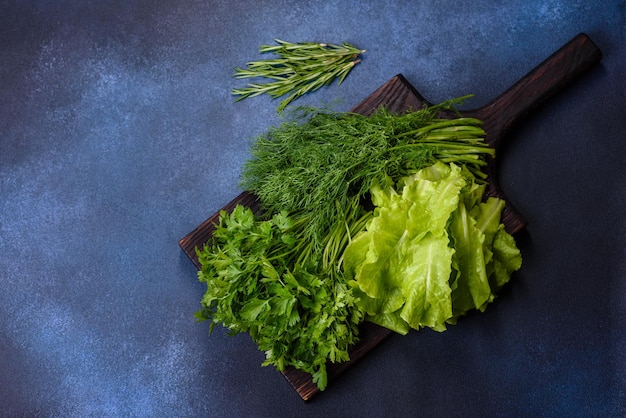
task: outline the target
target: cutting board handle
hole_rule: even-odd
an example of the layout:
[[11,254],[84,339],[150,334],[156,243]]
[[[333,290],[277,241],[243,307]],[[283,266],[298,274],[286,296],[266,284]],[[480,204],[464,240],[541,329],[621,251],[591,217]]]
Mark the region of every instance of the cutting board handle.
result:
[[572,81],[592,66],[601,60],[602,54],[600,50],[586,34],[580,33],[542,62],[507,90],[486,105],[474,111],[468,112],[483,120],[488,142],[497,149],[500,141],[508,129],[540,104]]
[[[483,120],[486,133],[485,141],[498,151],[509,128],[524,118],[527,114],[601,60],[602,54],[600,50],[585,33],[580,33],[575,37],[551,55],[499,96],[481,108],[464,112],[466,116],[472,116]],[[490,181],[485,195],[498,197],[508,201],[502,213],[502,219],[510,233],[514,233],[525,227],[526,221],[515,208],[507,198],[499,185],[497,165],[495,160],[490,160],[486,169]]]
[[[490,102],[479,108],[459,112],[466,117],[474,117],[483,121],[483,127],[486,133],[485,141],[496,150],[497,156],[502,140],[509,128],[524,118],[527,114],[601,60],[602,53],[586,34],[580,33],[542,62],[508,89]],[[377,108],[384,105],[391,110],[417,109],[432,105],[399,74],[351,110],[366,115],[373,113]],[[486,195],[504,199],[507,203],[502,214],[502,221],[506,226],[508,232],[514,233],[526,227],[526,221],[506,197],[499,185],[496,159],[489,158],[486,170],[489,180]],[[453,118],[458,116],[458,112],[446,111],[440,116]]]

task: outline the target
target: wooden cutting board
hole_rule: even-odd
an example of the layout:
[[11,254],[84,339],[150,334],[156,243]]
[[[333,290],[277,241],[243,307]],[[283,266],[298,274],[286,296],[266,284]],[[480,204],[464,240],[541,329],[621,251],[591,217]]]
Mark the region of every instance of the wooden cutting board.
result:
[[[464,116],[473,117],[483,120],[486,133],[486,141],[498,152],[508,130],[539,105],[601,60],[602,53],[586,34],[581,33],[568,42],[498,97],[482,107],[460,112]],[[368,115],[381,106],[398,113],[432,105],[419,94],[400,73],[394,77],[353,108],[353,112]],[[350,352],[350,361],[342,363],[330,363],[327,368],[329,384],[394,332],[370,323],[363,323],[360,329],[360,340]],[[515,234],[526,226],[526,222],[506,197],[498,184],[496,159],[491,159],[487,167],[489,186],[485,194],[505,199],[506,203],[501,219],[509,233]],[[197,268],[201,268],[194,250],[203,246],[210,238],[219,217],[218,211],[179,241],[179,245]],[[304,401],[308,401],[320,391],[312,381],[311,375],[290,367],[282,373]],[[222,209],[230,212],[238,203],[248,207],[257,212],[260,208],[260,203],[255,196],[247,192],[243,192]],[[440,114],[443,117],[458,117],[451,111]]]

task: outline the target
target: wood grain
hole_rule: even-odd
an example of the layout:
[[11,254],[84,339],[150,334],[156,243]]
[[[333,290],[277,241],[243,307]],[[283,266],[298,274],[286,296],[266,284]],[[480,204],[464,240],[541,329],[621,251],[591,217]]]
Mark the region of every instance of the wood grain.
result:
[[[601,60],[602,53],[586,34],[581,33],[554,53],[503,93],[483,107],[461,112],[465,116],[476,117],[484,121],[487,142],[498,152],[509,129],[521,120],[530,112]],[[432,104],[424,99],[400,73],[384,84],[351,110],[360,114],[369,115],[382,105],[396,113],[418,109]],[[329,364],[327,370],[329,383],[333,381],[393,333],[385,328],[369,323],[364,323],[360,329],[360,342],[354,346],[350,353],[351,360],[343,363]],[[487,195],[501,197],[507,202],[501,218],[509,233],[515,233],[526,227],[526,221],[511,204],[498,185],[496,159],[491,159],[488,166],[489,184]],[[204,245],[210,238],[219,217],[218,211],[179,241],[179,245],[197,268],[201,269],[196,254],[196,248]],[[319,392],[310,375],[294,368],[289,368],[282,373],[304,401],[308,401]],[[260,210],[260,202],[255,196],[247,192],[243,192],[222,209],[229,212],[238,204],[250,207],[256,212]],[[450,112],[441,116],[445,117],[456,117],[455,113]]]

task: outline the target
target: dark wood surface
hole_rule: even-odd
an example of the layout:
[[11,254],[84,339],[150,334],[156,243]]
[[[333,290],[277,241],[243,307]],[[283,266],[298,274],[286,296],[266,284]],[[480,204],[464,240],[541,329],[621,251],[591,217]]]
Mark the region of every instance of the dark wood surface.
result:
[[[465,116],[476,117],[483,120],[486,133],[486,141],[498,152],[509,129],[521,120],[530,112],[602,59],[601,52],[588,36],[581,33],[558,50],[498,97],[480,108],[461,112]],[[382,105],[393,112],[401,112],[430,105],[400,73],[392,78],[351,110],[368,116]],[[328,378],[329,384],[392,334],[389,330],[366,322],[360,329],[360,342],[351,350],[349,362],[328,365]],[[507,202],[501,218],[507,230],[513,234],[526,227],[526,220],[518,213],[500,188],[497,179],[497,158],[489,161],[488,170],[490,184],[486,194],[502,198]],[[179,245],[197,268],[200,268],[195,251],[209,240],[219,216],[219,211],[180,240]],[[319,392],[310,375],[290,367],[282,373],[304,401],[308,401]],[[238,203],[249,207],[256,211],[260,209],[260,203],[255,196],[247,192],[243,192],[222,209],[230,212]],[[445,116],[452,117],[457,116],[451,112]]]

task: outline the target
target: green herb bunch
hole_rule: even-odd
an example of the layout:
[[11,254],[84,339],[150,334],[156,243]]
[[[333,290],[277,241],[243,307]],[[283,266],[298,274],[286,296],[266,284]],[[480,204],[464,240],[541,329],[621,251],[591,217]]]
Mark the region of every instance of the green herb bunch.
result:
[[[309,251],[324,251],[329,232],[338,229],[337,223],[346,221],[337,214],[348,213],[350,208],[358,207],[367,196],[373,184],[391,185],[400,178],[431,165],[436,161],[463,164],[479,178],[485,178],[482,168],[486,163],[485,157],[495,153],[485,142],[481,121],[473,118],[439,119],[438,114],[465,99],[464,97],[397,116],[383,109],[370,116],[348,113],[328,112],[315,108],[302,109],[299,119],[283,122],[255,140],[251,148],[251,159],[246,162],[242,175],[241,187],[258,195],[267,213],[276,213],[284,209],[297,219],[307,219],[301,239],[309,244]],[[347,223],[356,222],[363,215],[353,210]],[[340,253],[330,257],[333,263],[339,261]]]
[[266,220],[258,220],[250,209],[238,205],[230,215],[223,211],[210,243],[196,253],[202,266],[198,279],[207,284],[207,290],[202,300],[202,310],[195,315],[199,320],[211,320],[211,331],[216,324],[221,324],[233,333],[248,332],[260,350],[265,351],[266,359],[263,365],[273,365],[282,372],[289,365],[312,374],[314,382],[323,390],[327,384],[327,361],[338,362],[349,360],[348,350],[358,341],[358,326],[364,315],[356,306],[356,300],[343,275],[323,268],[315,259],[301,264],[295,261],[300,247],[298,237],[302,224],[298,225],[283,211]]
[[[361,296],[350,275],[354,269],[355,257],[344,260],[346,249],[363,235],[379,212],[370,196],[374,189],[390,190],[405,178],[436,163],[460,165],[479,182],[485,183],[484,164],[495,151],[485,143],[481,121],[471,118],[441,119],[440,115],[466,98],[461,98],[396,116],[382,108],[371,116],[300,107],[293,120],[286,120],[255,139],[242,174],[241,187],[257,195],[264,206],[259,216],[238,205],[231,214],[223,212],[211,240],[197,254],[202,267],[198,277],[208,285],[198,317],[223,325],[234,333],[248,332],[266,356],[265,366],[271,364],[283,371],[289,365],[312,374],[314,383],[323,390],[327,385],[326,363],[349,360],[349,351],[358,340],[358,324],[369,314],[359,301]],[[344,262],[353,267],[346,272]]]
[[261,45],[260,54],[271,53],[276,54],[277,58],[249,62],[246,69],[236,68],[234,76],[239,79],[248,78],[266,78],[272,80],[267,82],[249,83],[246,87],[233,89],[232,93],[238,96],[237,101],[250,97],[267,94],[274,98],[289,95],[279,104],[278,113],[282,112],[287,105],[304,94],[313,91],[330,84],[337,78],[340,85],[355,65],[361,61],[357,57],[366,51],[357,48],[345,42],[340,45],[308,42],[302,43],[292,43],[276,39],[277,45]]

